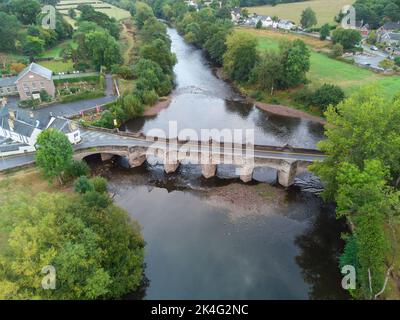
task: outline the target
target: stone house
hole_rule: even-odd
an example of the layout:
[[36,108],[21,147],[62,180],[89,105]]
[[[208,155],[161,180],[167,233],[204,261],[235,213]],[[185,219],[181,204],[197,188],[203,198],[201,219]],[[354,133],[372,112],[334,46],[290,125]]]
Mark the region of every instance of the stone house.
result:
[[55,87],[52,76],[52,71],[46,68],[35,63],[32,63],[22,71],[15,80],[15,84],[17,88],[21,100],[26,100],[32,98],[32,94],[38,93],[42,90],[45,90],[51,97],[55,97]]
[[27,67],[17,76],[0,78],[0,96],[4,96],[19,95],[21,100],[26,100],[31,98],[33,94],[38,93],[42,90],[45,90],[50,96],[54,97],[55,93],[55,88],[52,76],[52,71],[35,63],[32,63]]

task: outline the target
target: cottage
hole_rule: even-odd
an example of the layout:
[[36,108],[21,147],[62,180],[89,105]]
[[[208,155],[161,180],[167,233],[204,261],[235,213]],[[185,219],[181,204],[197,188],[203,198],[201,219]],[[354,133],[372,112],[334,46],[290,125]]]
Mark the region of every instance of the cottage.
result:
[[25,114],[16,111],[3,109],[0,112],[0,137],[31,146],[35,146],[39,134],[45,129],[57,129],[66,135],[71,144],[75,144],[81,141],[80,131],[74,122],[63,118],[50,116],[46,116],[46,119],[34,119]]
[[44,89],[50,96],[55,97],[55,88],[52,76],[52,71],[46,68],[35,63],[32,63],[22,71],[15,80],[15,84],[17,88],[21,100],[31,99],[33,94],[38,93]]
[[388,22],[383,25],[383,26],[378,29],[378,33],[382,33],[383,34],[389,32],[400,31],[400,23],[398,22]]
[[4,97],[5,96],[18,95],[18,92],[17,87],[15,84],[17,77],[3,77],[5,78],[0,78],[0,96]]
[[385,45],[385,46],[398,47],[399,47],[400,43],[400,33],[392,32],[387,32],[379,37],[379,42]]
[[292,22],[287,20],[279,20],[277,27],[280,29],[289,30],[291,30],[297,26]]
[[363,20],[359,21],[356,21],[356,29],[360,32],[363,37],[367,37],[368,36],[370,31],[370,27],[369,24],[364,24]]

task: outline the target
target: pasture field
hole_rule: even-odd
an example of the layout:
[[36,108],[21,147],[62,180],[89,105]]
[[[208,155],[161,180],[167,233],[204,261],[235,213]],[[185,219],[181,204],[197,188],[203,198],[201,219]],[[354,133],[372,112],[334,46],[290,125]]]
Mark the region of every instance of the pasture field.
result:
[[316,13],[317,18],[318,22],[318,27],[326,23],[334,23],[334,17],[340,10],[343,6],[348,5],[354,3],[354,0],[311,0],[309,1],[291,3],[279,4],[275,6],[268,5],[253,7],[247,7],[249,13],[256,13],[262,15],[277,16],[280,18],[292,21],[299,24],[302,11],[307,7],[311,7]]
[[57,4],[56,8],[59,12],[65,15],[68,15],[68,9],[72,8],[76,9],[79,4],[86,4],[90,5],[94,7],[96,11],[102,12],[106,14],[110,17],[114,17],[118,21],[131,17],[129,11],[122,9],[105,2],[96,0],[62,0]]
[[348,63],[333,59],[322,53],[317,52],[328,48],[329,42],[325,42],[309,37],[292,34],[288,34],[267,30],[262,30],[239,28],[235,32],[245,32],[250,33],[257,37],[258,41],[258,46],[261,50],[266,49],[277,49],[281,40],[288,39],[292,40],[296,38],[300,38],[307,43],[311,50],[311,67],[307,77],[311,82],[311,87],[317,87],[325,83],[335,84],[343,88],[347,95],[363,86],[370,84],[380,86],[389,97],[393,97],[396,93],[400,91],[400,77],[396,76],[389,76],[378,74],[366,69]]

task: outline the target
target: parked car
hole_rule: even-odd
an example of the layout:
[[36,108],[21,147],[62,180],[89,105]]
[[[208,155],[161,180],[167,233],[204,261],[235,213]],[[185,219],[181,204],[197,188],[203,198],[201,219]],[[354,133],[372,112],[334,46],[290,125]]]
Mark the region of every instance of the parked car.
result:
[[369,48],[373,51],[378,51],[379,50],[376,46],[372,46]]

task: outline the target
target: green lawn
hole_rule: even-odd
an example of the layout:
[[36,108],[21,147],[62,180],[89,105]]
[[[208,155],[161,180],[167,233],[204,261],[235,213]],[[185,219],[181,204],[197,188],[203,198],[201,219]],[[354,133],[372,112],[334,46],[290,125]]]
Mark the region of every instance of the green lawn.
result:
[[53,60],[49,61],[42,61],[37,63],[53,71],[54,72],[61,72],[74,71],[73,64],[71,60],[69,60],[65,62],[62,60]]
[[48,57],[55,58],[59,58],[62,50],[64,48],[69,44],[71,44],[75,49],[77,46],[77,44],[71,39],[66,41],[65,41],[48,50],[47,50],[42,54],[40,56],[41,58]]
[[302,12],[305,8],[310,7],[316,12],[318,23],[319,26],[325,23],[334,23],[333,17],[334,18],[343,6],[351,4],[355,1],[353,0],[312,0],[310,1],[297,2],[291,3],[279,4],[275,6],[266,5],[262,6],[254,7],[249,7],[247,8],[250,13],[255,13],[263,15],[277,16],[280,18],[290,20],[296,23],[300,23],[300,17]]
[[[311,67],[307,77],[311,82],[311,86],[316,87],[326,83],[330,83],[338,85],[348,94],[367,84],[373,84],[381,86],[384,91],[389,97],[393,97],[400,89],[400,77],[396,76],[388,76],[377,74],[369,70],[337,60],[331,58],[324,54],[311,50]],[[245,32],[250,33],[256,36],[258,40],[259,48],[264,49],[270,48],[274,49],[278,48],[280,39],[284,38],[285,34],[273,34],[270,36],[254,29],[240,29],[236,32]]]

